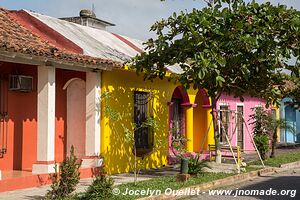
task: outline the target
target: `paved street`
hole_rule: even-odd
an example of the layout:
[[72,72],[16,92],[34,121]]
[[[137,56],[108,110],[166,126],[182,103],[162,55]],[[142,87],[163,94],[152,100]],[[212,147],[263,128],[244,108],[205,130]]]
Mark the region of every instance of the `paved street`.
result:
[[[291,199],[290,195],[287,196],[278,195],[268,196],[250,196],[242,195],[237,197],[231,196],[212,196],[208,194],[209,190],[206,193],[194,198],[188,197],[182,199],[190,199],[194,200],[198,199],[213,200],[217,199],[240,200],[252,200],[256,199],[263,200],[275,200],[296,199],[300,199],[300,169],[294,169],[296,170],[291,170],[284,172],[268,176],[260,177],[257,179],[248,181],[241,184],[236,185],[225,188],[220,188],[226,190],[233,190],[234,195],[236,189],[247,191],[244,190],[263,190],[267,191],[271,189],[272,190],[277,190],[279,193],[283,190],[296,190],[297,192],[295,197]],[[292,191],[289,191],[289,194],[291,194]]]

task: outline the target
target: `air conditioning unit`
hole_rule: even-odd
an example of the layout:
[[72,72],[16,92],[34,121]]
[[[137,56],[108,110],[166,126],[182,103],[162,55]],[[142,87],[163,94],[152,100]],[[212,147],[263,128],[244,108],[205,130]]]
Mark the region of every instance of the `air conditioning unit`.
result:
[[33,89],[33,77],[29,76],[19,75],[10,75],[9,80],[9,90],[14,91],[27,92],[31,92]]

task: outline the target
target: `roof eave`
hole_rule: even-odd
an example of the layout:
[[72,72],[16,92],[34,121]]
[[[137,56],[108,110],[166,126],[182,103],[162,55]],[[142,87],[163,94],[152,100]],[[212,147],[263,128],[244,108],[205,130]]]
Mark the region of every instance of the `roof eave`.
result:
[[15,52],[11,52],[0,50],[0,61],[5,62],[17,63],[21,64],[34,65],[40,66],[39,65],[47,66],[51,66],[59,68],[67,69],[77,71],[81,71],[100,70],[104,70],[111,71],[113,67],[112,65],[107,63],[95,64],[95,65],[72,62],[70,62],[62,61],[51,58],[49,58],[41,56],[33,56],[25,54]]

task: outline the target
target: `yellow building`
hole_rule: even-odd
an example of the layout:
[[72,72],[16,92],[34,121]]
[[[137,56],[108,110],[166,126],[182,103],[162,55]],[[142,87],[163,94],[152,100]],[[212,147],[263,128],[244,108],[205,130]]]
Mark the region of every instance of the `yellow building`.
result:
[[[101,137],[101,154],[104,158],[106,170],[109,174],[121,173],[130,171],[134,169],[134,155],[133,146],[134,142],[126,137],[131,134],[135,136],[134,140],[137,147],[138,163],[138,168],[156,168],[166,165],[171,162],[174,157],[174,151],[172,147],[172,136],[184,135],[187,139],[186,148],[188,152],[198,152],[204,139],[204,148],[207,149],[207,144],[214,142],[212,128],[209,134],[205,137],[207,131],[211,121],[209,103],[205,90],[198,91],[192,90],[186,92],[179,86],[167,80],[144,81],[142,75],[137,77],[136,73],[128,70],[115,69],[112,71],[103,71],[101,76],[102,90]],[[139,128],[134,132],[133,123],[137,124],[151,116],[160,127],[153,132],[147,128]],[[110,96],[106,99],[103,95]]]

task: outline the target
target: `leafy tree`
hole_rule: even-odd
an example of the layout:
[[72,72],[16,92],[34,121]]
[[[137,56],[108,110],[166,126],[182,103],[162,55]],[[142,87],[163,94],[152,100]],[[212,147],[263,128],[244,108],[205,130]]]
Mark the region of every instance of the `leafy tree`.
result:
[[267,158],[267,154],[269,151],[269,143],[271,135],[271,132],[269,131],[269,127],[267,127],[268,123],[268,113],[261,107],[252,108],[253,112],[254,110],[254,114],[250,115],[251,120],[252,120],[251,124],[253,125],[253,129],[254,141],[256,145],[262,159],[264,160]]
[[254,114],[250,115],[251,119],[252,119],[252,123],[250,123],[254,125],[253,131],[254,135],[254,140],[263,159],[267,157],[266,155],[269,150],[270,147],[269,142],[271,139],[271,152],[270,157],[273,158],[275,157],[275,149],[277,142],[278,137],[277,132],[278,129],[287,129],[293,133],[295,133],[295,130],[293,126],[292,126],[287,122],[283,119],[276,119],[276,118],[271,111],[272,110],[266,110],[261,107],[251,109],[254,110]]
[[[132,65],[140,73],[144,73],[145,79],[164,78],[167,72],[164,66],[170,66],[177,64],[182,68],[183,74],[171,76],[180,83],[187,89],[191,87],[195,89],[205,88],[211,98],[212,111],[216,148],[216,162],[221,162],[220,143],[220,134],[218,133],[217,112],[216,103],[223,92],[243,100],[243,96],[247,95],[264,98],[268,105],[279,101],[283,94],[284,80],[289,79],[289,75],[281,72],[286,68],[294,72],[299,71],[299,52],[300,16],[299,11],[282,5],[275,6],[269,3],[258,4],[254,1],[246,3],[241,0],[215,0],[208,1],[208,5],[202,9],[194,9],[189,13],[183,12],[175,13],[167,19],[163,19],[157,22],[151,27],[151,31],[156,31],[157,39],[150,39],[145,43],[146,47],[145,52],[135,58]],[[296,63],[288,64],[291,56],[296,57]]]

